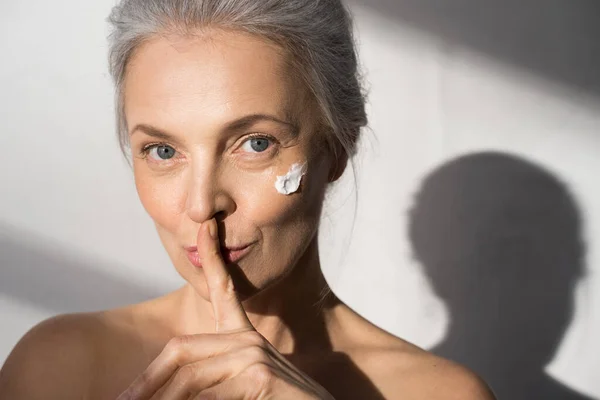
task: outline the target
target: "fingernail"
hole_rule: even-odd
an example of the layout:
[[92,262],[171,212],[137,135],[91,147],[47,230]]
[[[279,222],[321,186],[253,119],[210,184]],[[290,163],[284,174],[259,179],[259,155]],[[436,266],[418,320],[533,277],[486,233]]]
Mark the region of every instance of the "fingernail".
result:
[[216,222],[214,221],[210,221],[208,225],[209,234],[210,236],[213,240],[216,239]]

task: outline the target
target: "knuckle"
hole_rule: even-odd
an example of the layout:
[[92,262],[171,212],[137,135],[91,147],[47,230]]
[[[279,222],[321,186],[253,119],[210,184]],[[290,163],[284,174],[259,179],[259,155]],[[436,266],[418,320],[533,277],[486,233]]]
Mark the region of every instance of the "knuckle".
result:
[[253,345],[246,348],[245,352],[246,351],[248,356],[250,360],[254,360],[258,362],[264,362],[268,361],[267,354],[266,356],[265,351],[262,347]]
[[236,296],[236,292],[234,282],[233,284],[233,279],[229,276],[225,279],[224,286],[225,290],[227,294],[234,296]]
[[270,388],[272,384],[274,379],[274,375],[269,365],[260,361],[259,363],[256,363],[249,367],[247,371],[253,381],[263,390]]
[[192,382],[193,382],[196,377],[197,370],[191,365],[185,365],[178,370],[174,378],[174,383],[176,386],[181,388],[186,387]]
[[147,386],[150,382],[151,384],[151,375],[149,371],[147,370],[146,370],[141,373],[140,373],[136,379],[136,383],[141,386]]
[[263,336],[255,330],[250,330],[252,331],[245,331],[239,334],[243,337],[244,343],[245,343],[250,346],[260,347],[260,348],[264,349],[265,345],[265,340]]
[[230,277],[220,277],[215,279],[215,285],[214,290],[218,292],[219,296],[221,296],[223,300],[231,301],[237,298],[237,293],[234,286],[233,281]]
[[229,290],[227,289],[228,285],[228,279],[225,277],[214,277],[210,288],[211,294],[215,295],[216,294],[220,295],[222,293],[229,293]]
[[190,340],[190,336],[181,336],[175,337],[169,340],[164,349],[165,352],[170,359],[177,361],[179,360],[183,350],[186,347]]
[[218,400],[219,398],[219,394],[214,390],[208,389],[210,390],[203,391],[193,398],[193,400]]
[[184,346],[189,340],[188,336],[183,335],[185,336],[180,336],[174,337],[170,339],[165,347],[167,350],[172,351],[179,351],[180,347]]
[[236,292],[231,279],[229,279],[225,284],[225,289],[223,295],[225,300],[229,302],[233,302],[237,301],[237,292]]

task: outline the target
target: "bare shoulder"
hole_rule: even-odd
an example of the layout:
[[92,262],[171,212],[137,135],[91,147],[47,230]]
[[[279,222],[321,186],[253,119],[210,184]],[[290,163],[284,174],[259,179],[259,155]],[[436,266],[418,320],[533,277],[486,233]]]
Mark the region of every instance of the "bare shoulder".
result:
[[386,399],[419,400],[495,400],[494,395],[484,381],[472,371],[458,364],[430,353],[409,342],[395,336],[376,326],[352,311],[353,315],[347,314],[347,332],[361,332],[351,338],[352,347],[349,354],[357,366],[359,366]]
[[379,387],[386,398],[392,399],[396,398],[422,400],[495,400],[494,396],[485,382],[472,371],[460,365],[432,354],[409,343],[405,342],[384,351],[380,350],[374,353],[382,365],[388,365],[388,370],[382,372],[382,379]]
[[113,342],[115,349],[122,347],[119,343],[125,335],[119,335],[119,324],[126,325],[127,321],[125,309],[100,312],[65,314],[46,319],[35,326],[24,335],[14,348],[0,371],[0,397],[18,400],[84,398],[90,393],[94,393],[98,375],[103,373],[103,360],[107,358],[108,342]]
[[15,399],[69,398],[78,396],[86,392],[93,369],[94,354],[96,350],[98,333],[101,329],[101,319],[98,314],[67,314],[53,317],[43,321],[32,328],[24,335],[11,352],[0,372],[0,392],[8,398]]

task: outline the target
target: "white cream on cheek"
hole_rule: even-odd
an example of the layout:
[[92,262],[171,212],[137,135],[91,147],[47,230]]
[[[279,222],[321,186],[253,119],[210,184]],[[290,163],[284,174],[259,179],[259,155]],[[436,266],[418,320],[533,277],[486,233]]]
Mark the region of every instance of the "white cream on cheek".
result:
[[275,187],[279,193],[285,195],[289,195],[296,192],[299,188],[302,178],[306,172],[306,163],[302,164],[296,163],[290,167],[290,169],[287,174],[283,176],[278,176],[275,183]]

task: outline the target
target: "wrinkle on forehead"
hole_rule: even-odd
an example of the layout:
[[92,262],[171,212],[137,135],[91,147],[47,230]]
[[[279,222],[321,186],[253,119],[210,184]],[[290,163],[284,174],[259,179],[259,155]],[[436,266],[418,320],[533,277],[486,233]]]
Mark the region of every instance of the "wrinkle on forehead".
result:
[[[303,131],[325,137],[323,132],[315,132],[321,125],[320,110],[310,90],[284,48],[270,41],[248,33],[217,30],[204,30],[201,35],[185,36],[175,34],[158,36],[142,44],[131,59],[124,90],[129,98],[125,98],[126,111],[143,108],[141,120],[134,123],[148,123],[145,116],[149,115],[169,123],[173,121],[181,128],[197,131],[202,120],[207,117],[220,125],[248,114],[261,113],[272,113],[300,127]],[[149,81],[153,81],[149,86],[145,83]],[[177,55],[169,57],[175,51]]]

